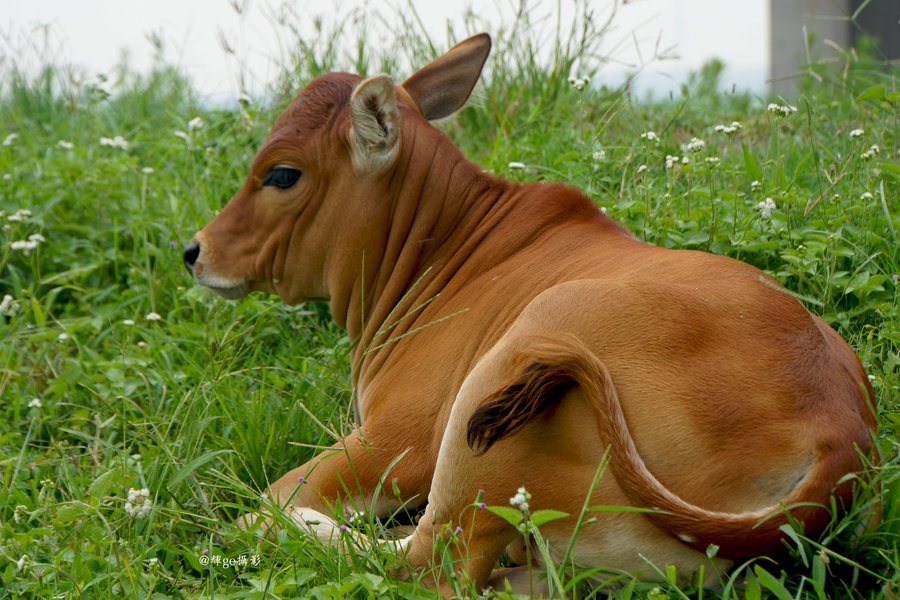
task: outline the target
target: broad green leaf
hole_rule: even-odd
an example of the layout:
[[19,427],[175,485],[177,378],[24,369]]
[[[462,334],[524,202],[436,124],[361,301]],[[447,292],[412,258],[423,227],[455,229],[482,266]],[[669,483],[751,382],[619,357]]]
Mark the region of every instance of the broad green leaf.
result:
[[113,478],[117,472],[115,469],[109,469],[98,477],[89,485],[88,492],[91,497],[98,499],[106,495],[113,482]]
[[566,161],[579,160],[580,158],[579,154],[574,151],[570,151],[563,154],[556,158],[553,163],[554,167]]
[[746,145],[742,144],[743,155],[745,167],[752,178],[754,180],[762,182],[763,178],[763,174],[758,163]]
[[56,514],[56,521],[64,523],[72,521],[85,515],[90,508],[88,504],[80,501],[71,501],[58,506]]
[[857,102],[861,102],[867,100],[880,100],[885,98],[886,89],[884,84],[878,84],[870,87],[863,91],[856,99]]
[[538,527],[546,523],[569,516],[569,513],[549,509],[535,511],[531,516],[531,520],[534,525]]
[[517,525],[522,521],[524,517],[521,511],[510,507],[500,506],[488,506],[487,509],[494,514],[504,519],[512,525]]

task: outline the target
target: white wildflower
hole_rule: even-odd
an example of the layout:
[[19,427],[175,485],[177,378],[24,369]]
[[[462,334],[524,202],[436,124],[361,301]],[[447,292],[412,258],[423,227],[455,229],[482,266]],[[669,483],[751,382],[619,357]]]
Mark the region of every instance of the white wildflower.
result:
[[602,149],[593,152],[592,157],[594,161],[602,161],[606,159],[606,151]]
[[775,103],[770,103],[767,107],[767,111],[779,117],[785,117],[797,111],[797,107],[790,105],[779,105]]
[[20,504],[15,507],[14,512],[14,520],[17,524],[22,521],[26,521],[30,518],[30,514],[26,506]]
[[135,321],[131,319],[124,319],[122,322],[122,324],[127,326],[131,326],[135,324]]
[[18,570],[22,570],[28,558],[28,556],[26,555],[22,555],[20,559],[16,562],[16,569]]
[[36,249],[39,245],[39,241],[27,240],[18,240],[12,242],[10,246],[12,250],[21,251],[27,255],[31,252],[29,251]]
[[33,215],[29,209],[19,209],[13,214],[8,216],[7,219],[8,221],[17,222],[22,222]]
[[872,193],[870,192],[865,192],[860,195],[860,199],[863,200],[872,200],[874,197]]
[[758,203],[757,207],[760,211],[761,217],[764,218],[770,218],[773,212],[776,208],[776,205],[773,199],[769,197],[762,201]]
[[40,399],[36,398],[32,398],[30,402],[26,405],[30,408],[42,408],[42,403]]
[[68,333],[62,332],[57,336],[58,341],[62,342],[66,341],[71,338],[70,337]]
[[201,117],[195,117],[188,122],[188,128],[192,131],[196,129],[200,129],[205,125]]
[[687,156],[683,156],[681,160],[682,164],[684,164],[686,165],[690,163],[691,158]]
[[863,136],[865,133],[864,129],[858,128],[850,131],[849,134],[851,138],[855,138]]
[[511,162],[508,164],[508,168],[513,169],[525,169],[526,167],[525,163],[519,162]]
[[151,167],[144,167],[141,171],[145,174],[150,174],[154,173],[154,169]]
[[586,76],[582,78],[578,77],[570,76],[567,81],[577,90],[582,90],[589,82],[589,78],[590,77]]
[[139,518],[145,518],[152,511],[153,505],[149,499],[150,493],[149,489],[145,488],[138,490],[129,487],[127,500],[124,507],[127,514]]
[[644,172],[648,169],[647,165],[641,164],[643,165],[639,165],[636,172],[639,174]]
[[19,136],[19,135],[15,133],[11,133],[6,137],[2,143],[2,146],[11,146]]
[[29,236],[28,240],[34,242],[41,243],[46,241],[46,239],[41,234],[37,233]]
[[74,144],[71,142],[64,140],[59,140],[57,143],[58,147],[59,147],[66,150],[70,150],[74,148]]
[[718,164],[721,160],[717,157],[706,157],[704,160],[706,164],[710,166],[714,166]]
[[742,128],[742,123],[734,121],[729,125],[718,125],[714,127],[715,131],[725,133],[726,135],[730,135],[735,133]]
[[755,190],[759,189],[762,185],[760,181],[758,180],[753,180],[750,185],[751,189],[751,190]]
[[668,169],[672,169],[679,160],[679,156],[667,155],[665,160],[666,168]]
[[159,321],[163,318],[157,313],[155,312],[151,312],[146,315],[146,319],[149,321]]
[[187,141],[191,140],[190,139],[190,136],[186,133],[182,131],[178,130],[177,129],[174,133],[175,136],[183,139]]
[[875,157],[880,151],[880,147],[873,144],[866,152],[862,153],[861,158],[864,160],[869,160]]
[[686,148],[688,151],[696,153],[701,151],[706,145],[705,141],[701,139],[695,137],[687,144]]
[[641,134],[640,138],[650,143],[659,144],[659,138],[657,134],[653,131],[648,131]]
[[0,315],[11,317],[15,315],[19,311],[20,307],[19,303],[14,300],[13,295],[5,294],[0,304]]
[[529,511],[529,506],[528,502],[532,497],[530,493],[528,493],[524,487],[520,487],[517,491],[516,495],[509,499],[510,506],[518,506],[523,511]]
[[100,138],[100,145],[112,147],[119,148],[123,150],[127,149],[129,143],[125,139],[120,136],[116,136],[115,138],[111,138],[103,137]]

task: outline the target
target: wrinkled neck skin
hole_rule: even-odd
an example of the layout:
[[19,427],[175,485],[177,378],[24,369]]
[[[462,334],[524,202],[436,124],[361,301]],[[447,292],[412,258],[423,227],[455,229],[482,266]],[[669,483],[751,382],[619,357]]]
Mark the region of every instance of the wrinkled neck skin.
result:
[[343,273],[342,280],[332,277],[328,284],[332,314],[337,324],[347,330],[354,347],[351,354],[354,385],[360,382],[361,374],[377,356],[380,363],[396,344],[386,342],[407,332],[422,306],[440,303],[440,293],[458,270],[479,248],[490,232],[508,213],[519,185],[505,181],[485,173],[477,166],[464,159],[460,151],[437,129],[414,123],[403,131],[399,158],[393,168],[378,178],[380,190],[376,201],[390,204],[386,222],[360,232],[367,237],[376,234],[380,225],[384,230],[380,238],[362,248],[363,255],[347,258],[357,262],[332,271]]

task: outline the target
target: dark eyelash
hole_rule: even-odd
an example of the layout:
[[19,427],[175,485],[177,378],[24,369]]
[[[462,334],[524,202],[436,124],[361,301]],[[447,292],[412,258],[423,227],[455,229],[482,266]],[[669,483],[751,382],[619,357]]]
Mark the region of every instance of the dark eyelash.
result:
[[282,189],[286,189],[291,187],[298,181],[302,174],[302,170],[290,167],[276,166],[267,174],[262,183],[262,187],[270,186],[274,186]]

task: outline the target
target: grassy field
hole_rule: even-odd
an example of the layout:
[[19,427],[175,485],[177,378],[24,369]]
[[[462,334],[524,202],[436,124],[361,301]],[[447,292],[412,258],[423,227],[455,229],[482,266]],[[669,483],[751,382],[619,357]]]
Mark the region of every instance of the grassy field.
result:
[[[259,490],[350,428],[349,339],[330,322],[327,305],[284,306],[277,298],[255,295],[229,303],[193,286],[180,260],[183,245],[240,187],[253,154],[280,110],[308,79],[327,70],[390,71],[400,80],[448,44],[424,38],[412,24],[389,50],[370,48],[358,30],[323,31],[322,42],[302,44],[267,98],[246,100],[233,109],[209,108],[174,70],[161,66],[145,77],[123,70],[106,81],[85,80],[61,64],[49,64],[39,75],[24,75],[8,62],[0,79],[0,598],[131,598],[432,597],[425,588],[391,579],[392,557],[376,550],[344,556],[292,531],[261,541],[228,525],[243,507],[256,508]],[[797,533],[778,564],[764,558],[722,575],[723,597],[896,598],[900,595],[898,405],[900,169],[900,90],[897,73],[848,50],[841,65],[814,65],[795,99],[765,98],[717,90],[718,67],[711,63],[674,97],[648,101],[621,90],[571,83],[568,76],[596,75],[591,57],[603,25],[588,22],[575,39],[557,36],[554,56],[536,59],[536,48],[548,46],[521,20],[499,34],[478,101],[443,126],[472,161],[515,180],[563,180],[588,192],[601,207],[649,243],[706,250],[748,261],[772,274],[848,340],[860,356],[875,387],[882,461],[849,514],[812,540]],[[612,594],[622,598],[717,597],[683,581],[635,585],[625,576]],[[883,524],[854,538],[863,509],[882,500]],[[574,569],[563,564],[557,571],[574,598],[590,593]],[[329,40],[356,35],[360,53],[342,58]]]

